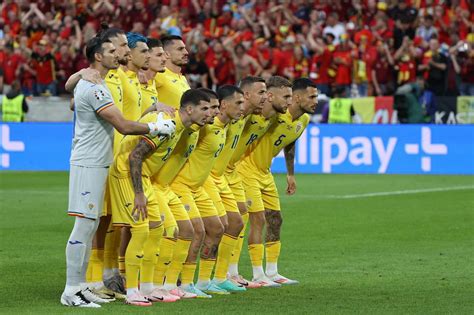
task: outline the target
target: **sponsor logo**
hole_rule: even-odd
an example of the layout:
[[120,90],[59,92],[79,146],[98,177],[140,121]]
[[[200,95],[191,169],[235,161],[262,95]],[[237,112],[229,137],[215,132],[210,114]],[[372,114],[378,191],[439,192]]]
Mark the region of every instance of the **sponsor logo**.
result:
[[3,168],[10,168],[10,155],[8,152],[25,152],[25,143],[21,141],[12,141],[10,138],[10,127],[7,125],[1,125],[1,138],[0,147],[7,152],[5,152],[0,154],[0,166]]

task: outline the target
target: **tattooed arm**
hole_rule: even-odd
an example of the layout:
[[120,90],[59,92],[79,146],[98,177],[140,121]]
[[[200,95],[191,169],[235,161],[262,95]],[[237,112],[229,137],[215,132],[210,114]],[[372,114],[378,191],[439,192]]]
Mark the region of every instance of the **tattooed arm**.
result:
[[287,170],[287,187],[286,191],[288,195],[293,195],[296,191],[296,181],[294,175],[294,169],[295,147],[295,142],[293,142],[285,147],[284,149],[284,153]]
[[134,207],[132,212],[132,216],[135,220],[139,220],[141,215],[143,220],[147,217],[147,211],[146,207],[147,201],[143,190],[142,181],[142,164],[144,159],[153,152],[154,148],[144,139],[141,139],[129,156],[129,161],[131,178],[135,194]]

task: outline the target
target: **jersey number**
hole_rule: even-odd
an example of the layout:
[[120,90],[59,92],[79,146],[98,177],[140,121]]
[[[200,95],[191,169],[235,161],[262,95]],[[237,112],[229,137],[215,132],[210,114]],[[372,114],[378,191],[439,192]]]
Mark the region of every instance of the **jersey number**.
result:
[[235,149],[238,143],[238,141],[240,137],[240,135],[235,135],[231,146],[231,149]]
[[222,143],[218,145],[220,146],[219,147],[214,156],[216,158],[218,157],[220,153],[223,149],[224,148],[224,144]]
[[253,143],[258,137],[258,135],[256,134],[251,134],[249,139],[246,144],[246,146],[247,146]]
[[172,150],[171,148],[167,148],[167,151],[165,155],[162,159],[162,161],[166,161],[169,157],[172,151]]
[[282,143],[283,139],[287,136],[283,134],[282,134],[274,143],[275,146],[278,146]]
[[120,86],[117,86],[117,87],[119,94],[119,103],[123,102],[122,101],[122,90]]
[[195,146],[194,145],[190,145],[184,155],[185,158],[188,158],[194,149]]

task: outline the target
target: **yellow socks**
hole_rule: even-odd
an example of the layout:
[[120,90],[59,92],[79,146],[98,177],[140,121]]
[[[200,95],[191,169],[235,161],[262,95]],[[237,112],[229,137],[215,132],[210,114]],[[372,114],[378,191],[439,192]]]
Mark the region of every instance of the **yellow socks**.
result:
[[173,239],[164,237],[161,241],[159,248],[159,255],[155,267],[153,281],[155,285],[160,286],[163,284],[164,276],[171,262],[176,244],[176,241]]
[[143,258],[140,271],[140,277],[141,289],[145,292],[150,293],[153,289],[154,271],[158,258],[157,256],[159,249],[164,229],[162,223],[160,226],[150,229],[149,232],[148,238],[145,242],[143,248]]
[[232,275],[237,275],[239,274],[238,269],[238,265],[243,245],[245,232],[249,219],[249,214],[245,213],[242,217],[243,222],[244,226],[239,236],[234,249],[230,258],[229,269],[229,273]]
[[88,277],[86,282],[91,283],[102,283],[103,279],[103,270],[104,250],[102,249],[92,249],[87,272],[89,273],[89,268],[91,271],[90,276],[90,280]]
[[185,263],[183,266],[183,268],[181,274],[181,280],[183,285],[187,285],[193,283],[194,283],[194,276],[196,268],[196,263]]
[[106,234],[105,242],[104,247],[104,269],[109,269],[109,270],[118,268],[118,249],[120,245],[120,241],[121,229],[118,227],[110,226]]
[[265,244],[266,258],[266,274],[272,276],[277,274],[278,273],[277,268],[277,264],[281,249],[281,243],[280,241],[276,241],[274,242],[268,242]]
[[149,235],[148,226],[134,228],[133,226],[131,229],[131,238],[126,251],[125,260],[126,273],[127,289],[133,289],[138,288],[139,272],[143,256],[143,247]]
[[253,277],[257,279],[265,275],[263,271],[263,266],[264,249],[264,245],[262,244],[253,244],[248,246],[250,259],[251,261],[253,272]]
[[224,234],[219,245],[218,253],[215,272],[214,278],[219,281],[223,281],[226,280],[226,276],[229,265],[230,258],[232,254],[233,249],[234,249],[238,241],[238,237],[235,237],[228,234]]
[[198,280],[203,282],[210,281],[211,274],[214,268],[216,261],[215,259],[203,259],[201,258],[199,267],[199,271]]
[[181,272],[183,268],[183,264],[185,263],[188,253],[191,242],[191,240],[185,239],[178,239],[175,247],[169,268],[166,273],[166,284],[176,285],[178,277]]

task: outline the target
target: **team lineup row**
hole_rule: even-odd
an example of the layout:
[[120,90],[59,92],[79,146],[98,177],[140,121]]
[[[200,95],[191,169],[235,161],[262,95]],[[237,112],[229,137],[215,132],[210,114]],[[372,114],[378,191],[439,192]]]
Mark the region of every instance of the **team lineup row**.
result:
[[[224,85],[214,91],[207,89],[190,89],[180,69],[187,63],[187,50],[181,38],[174,36],[160,40],[146,38],[138,34],[106,28],[87,43],[86,54],[91,66],[71,76],[65,86],[74,92],[75,123],[71,159],[68,214],[77,217],[66,247],[67,281],[60,303],[68,306],[93,307],[121,298],[131,305],[148,306],[155,302],[173,302],[185,298],[210,298],[214,294],[227,294],[261,286],[270,287],[299,283],[278,274],[277,264],[281,249],[280,234],[282,219],[278,193],[270,168],[273,158],[284,150],[287,167],[288,194],[295,194],[294,161],[295,142],[309,123],[310,114],[316,110],[318,92],[314,82],[304,77],[291,82],[280,76],[271,77],[266,81],[258,77],[245,77],[238,86]],[[246,280],[239,274],[238,265],[246,226],[250,222],[248,248],[253,270],[253,281]],[[264,255],[267,266],[263,270]],[[198,281],[194,283],[196,268]]]

